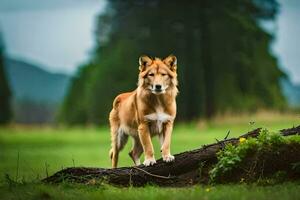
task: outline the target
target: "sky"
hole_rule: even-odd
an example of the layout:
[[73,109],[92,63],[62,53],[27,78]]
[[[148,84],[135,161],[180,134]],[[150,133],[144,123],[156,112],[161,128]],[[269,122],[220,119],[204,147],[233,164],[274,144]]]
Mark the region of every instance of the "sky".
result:
[[29,61],[39,65],[52,72],[60,72],[70,74],[74,73],[77,67],[88,59],[94,44],[94,25],[97,14],[105,9],[105,0],[0,0],[0,28],[5,45],[6,54],[11,57]]
[[[87,61],[92,51],[94,43],[94,25],[96,17],[99,13],[103,12],[106,4],[106,0],[0,0],[0,27],[6,48],[6,54],[11,57],[29,61],[37,64],[52,72],[60,72],[69,74],[73,74],[79,65]],[[281,7],[277,19],[273,28],[276,34],[276,39],[272,45],[272,51],[278,58],[279,63],[281,67],[290,77],[293,83],[300,84],[300,56],[299,52],[300,42],[300,28],[299,24],[300,14],[300,0],[279,0]]]
[[279,64],[289,76],[294,83],[300,84],[300,0],[278,0],[281,5],[280,11],[276,22],[277,26],[276,30],[276,39],[273,45],[273,49],[275,54],[278,58]]

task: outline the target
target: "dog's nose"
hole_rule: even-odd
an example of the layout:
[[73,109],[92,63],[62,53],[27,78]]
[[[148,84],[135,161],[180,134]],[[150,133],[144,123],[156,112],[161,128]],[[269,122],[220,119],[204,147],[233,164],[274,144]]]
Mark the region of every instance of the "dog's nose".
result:
[[162,88],[162,86],[160,85],[155,85],[155,89],[157,90],[161,90]]

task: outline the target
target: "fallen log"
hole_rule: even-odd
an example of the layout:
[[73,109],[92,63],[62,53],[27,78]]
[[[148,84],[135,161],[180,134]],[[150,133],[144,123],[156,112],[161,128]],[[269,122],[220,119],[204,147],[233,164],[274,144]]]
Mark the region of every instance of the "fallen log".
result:
[[[258,128],[236,138],[227,139],[228,135],[222,140],[212,144],[202,146],[201,148],[181,153],[175,155],[175,162],[171,163],[166,163],[159,159],[155,165],[146,167],[142,165],[135,167],[123,167],[114,169],[98,168],[76,167],[72,167],[64,169],[41,181],[49,183],[73,182],[77,183],[92,184],[105,182],[117,186],[143,186],[147,184],[152,184],[160,186],[187,186],[201,183],[205,184],[209,182],[209,172],[217,162],[217,157],[216,153],[224,148],[228,144],[238,145],[240,138],[246,138],[257,137],[262,129]],[[243,162],[240,168],[222,177],[218,181],[219,183],[240,181],[241,177],[248,177],[252,178],[271,175],[279,171],[286,171],[289,177],[296,179],[300,177],[300,172],[295,171],[291,172],[292,163],[300,163],[300,144],[295,144],[292,146],[286,146],[275,152],[265,152],[262,154],[251,156]],[[300,135],[300,125],[296,127],[281,130],[280,132],[283,136],[296,135]],[[248,163],[253,163],[255,157],[256,164],[254,167]],[[250,170],[253,173],[246,173]]]

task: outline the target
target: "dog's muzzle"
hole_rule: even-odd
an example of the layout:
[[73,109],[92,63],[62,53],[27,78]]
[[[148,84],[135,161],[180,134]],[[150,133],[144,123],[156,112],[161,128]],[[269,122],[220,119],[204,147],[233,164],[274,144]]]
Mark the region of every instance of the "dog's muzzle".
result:
[[165,91],[167,87],[165,88],[162,87],[164,86],[157,84],[155,86],[154,84],[151,88],[151,92],[154,94],[160,94],[165,93]]

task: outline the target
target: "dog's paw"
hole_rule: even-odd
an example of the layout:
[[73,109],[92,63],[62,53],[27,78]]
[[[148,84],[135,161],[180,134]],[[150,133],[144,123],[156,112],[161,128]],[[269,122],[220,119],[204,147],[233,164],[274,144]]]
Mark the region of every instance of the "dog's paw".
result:
[[169,154],[170,155],[161,156],[163,157],[163,161],[168,162],[172,162],[176,159],[175,158],[174,156]]
[[151,158],[149,159],[145,159],[143,163],[145,166],[150,166],[155,164],[156,162],[155,158]]

